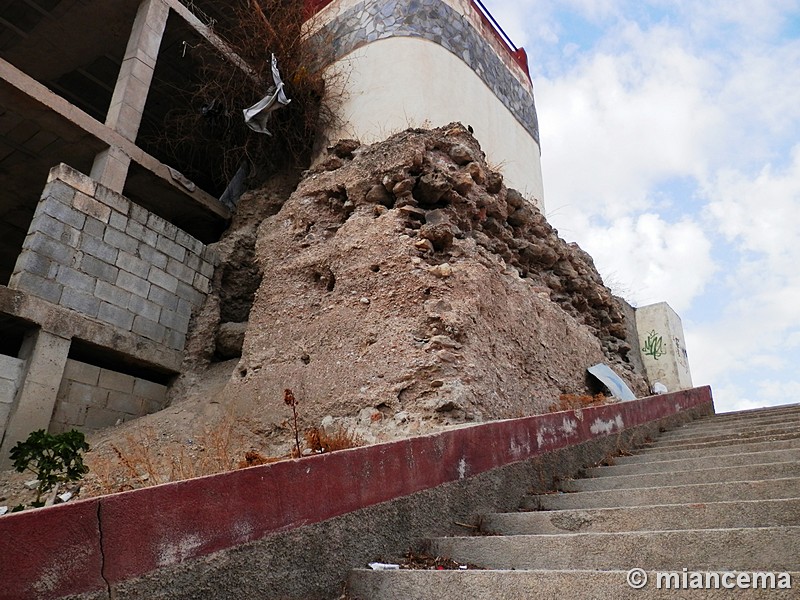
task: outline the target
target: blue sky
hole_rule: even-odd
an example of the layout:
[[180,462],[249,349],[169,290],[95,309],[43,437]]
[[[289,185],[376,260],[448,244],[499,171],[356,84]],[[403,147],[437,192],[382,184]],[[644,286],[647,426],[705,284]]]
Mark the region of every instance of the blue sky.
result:
[[541,128],[546,215],[567,241],[576,241],[592,255],[607,284],[637,306],[665,300],[682,316],[694,385],[711,384],[718,412],[800,401],[800,59],[800,0],[483,0],[511,38],[528,52]]

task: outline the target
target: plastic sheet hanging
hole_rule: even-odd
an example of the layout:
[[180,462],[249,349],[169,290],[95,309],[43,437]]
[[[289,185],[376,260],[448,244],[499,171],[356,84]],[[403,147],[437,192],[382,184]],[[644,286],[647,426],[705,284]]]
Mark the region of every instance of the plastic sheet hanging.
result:
[[273,53],[271,60],[272,68],[272,73],[274,85],[268,89],[268,94],[258,102],[252,106],[243,110],[245,123],[254,131],[268,135],[272,135],[267,128],[267,124],[271,117],[273,112],[289,104],[291,101],[286,95],[284,91],[284,84],[281,79],[276,58]]

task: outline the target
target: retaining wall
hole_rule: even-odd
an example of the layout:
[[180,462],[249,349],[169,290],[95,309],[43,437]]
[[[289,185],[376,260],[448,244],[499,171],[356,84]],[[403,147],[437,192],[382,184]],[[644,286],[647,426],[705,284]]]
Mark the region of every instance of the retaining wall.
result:
[[24,366],[24,361],[14,357],[0,354],[0,438],[2,437],[19,385],[20,378],[22,374]]
[[527,492],[548,490],[556,477],[572,477],[586,466],[657,435],[660,430],[714,411],[709,387],[617,404],[465,427],[443,433],[294,460],[0,517],[0,599],[57,598],[73,595],[85,598],[239,598],[262,597],[289,599],[338,598],[348,570],[372,560],[400,555],[419,537],[454,533],[455,523],[483,511],[514,510]]
[[166,404],[167,387],[147,380],[69,359],[66,364],[50,427],[51,433],[58,433],[75,428],[84,432],[109,426],[161,410]]
[[202,303],[208,291],[214,267],[214,256],[204,244],[168,222],[62,163],[52,170],[17,261],[9,286],[176,350],[183,350],[192,309]]

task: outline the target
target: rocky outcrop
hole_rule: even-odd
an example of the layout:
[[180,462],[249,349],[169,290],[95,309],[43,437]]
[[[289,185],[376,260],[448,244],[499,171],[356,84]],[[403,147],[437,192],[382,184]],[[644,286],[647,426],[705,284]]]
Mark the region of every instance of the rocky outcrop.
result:
[[[626,358],[630,351],[623,313],[587,255],[575,244],[566,244],[533,205],[503,184],[502,176],[488,168],[477,141],[459,124],[433,130],[409,130],[366,148],[351,140],[338,143],[303,179],[278,213],[260,222],[252,258],[260,279],[248,318],[241,359],[224,395],[239,411],[261,421],[280,422],[286,415],[282,390],[295,389],[306,425],[340,421],[347,426],[357,425],[366,441],[419,432],[442,425],[544,412],[564,392],[587,392],[586,367],[601,361],[611,364],[638,394],[646,393],[645,381]],[[225,352],[229,357],[241,327],[223,327]],[[247,201],[258,204],[258,192]]]

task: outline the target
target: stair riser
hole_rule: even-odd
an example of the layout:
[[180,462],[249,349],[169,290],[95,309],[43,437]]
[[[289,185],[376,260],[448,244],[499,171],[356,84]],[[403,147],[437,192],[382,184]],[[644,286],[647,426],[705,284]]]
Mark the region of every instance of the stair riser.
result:
[[669,597],[682,598],[688,600],[729,600],[734,597],[738,600],[782,600],[796,597],[796,587],[800,581],[800,572],[790,573],[795,590],[709,590],[687,589],[675,590],[657,589],[656,572],[648,572],[648,587],[640,590],[631,589],[627,583],[627,571],[475,571],[356,571],[351,574],[348,589],[349,597],[353,600],[462,600],[517,600],[563,598],[581,598],[627,600],[662,600]]
[[740,425],[715,425],[693,426],[689,425],[673,430],[663,432],[659,439],[675,439],[683,437],[694,437],[700,435],[711,435],[777,428],[784,427],[800,427],[800,418],[790,420],[784,419],[776,419],[772,421],[756,423],[744,422]]
[[612,508],[616,507],[736,501],[796,498],[800,489],[800,478],[761,481],[724,483],[654,488],[536,495],[526,497],[522,503],[523,510],[554,510],[584,508]]
[[788,434],[792,433],[800,435],[800,425],[779,425],[781,426],[747,429],[743,429],[739,431],[721,430],[717,432],[698,432],[692,435],[684,434],[676,436],[661,435],[653,445],[659,446],[663,445],[696,441],[701,442],[729,439],[757,437],[762,437],[780,434]]
[[432,554],[451,558],[456,561],[494,569],[624,569],[635,567],[657,570],[680,570],[684,567],[694,570],[752,570],[785,571],[797,568],[797,558],[800,554],[800,527],[783,527],[776,528],[713,530],[538,536],[437,538],[431,541]]
[[717,469],[703,469],[682,471],[645,475],[634,475],[579,479],[562,482],[558,487],[563,491],[571,492],[605,490],[683,485],[740,481],[753,481],[794,477],[800,477],[800,463],[790,462],[785,463],[751,466],[728,467]]
[[796,432],[763,436],[759,436],[735,438],[709,441],[700,441],[665,444],[652,443],[643,446],[639,453],[643,454],[648,453],[667,452],[681,450],[713,448],[719,446],[724,446],[754,444],[773,441],[794,440],[800,441],[800,433]]
[[691,437],[679,440],[664,440],[660,439],[645,446],[648,449],[666,449],[684,447],[691,445],[704,445],[718,442],[733,443],[746,442],[757,439],[763,441],[767,441],[771,439],[785,439],[800,438],[800,429],[791,429],[783,428],[779,430],[746,432],[741,434],[733,434],[714,436],[705,436]]
[[783,462],[800,461],[800,449],[795,450],[784,450],[772,452],[759,452],[678,460],[657,461],[638,464],[622,464],[604,467],[591,468],[586,470],[586,476],[591,477],[602,477],[626,475],[662,473],[684,470],[715,468]]
[[483,515],[481,528],[486,532],[502,535],[530,535],[576,533],[598,533],[632,531],[653,531],[780,526],[800,526],[800,498],[793,499],[738,502],[684,504],[675,506],[654,506],[588,510],[542,511]]

